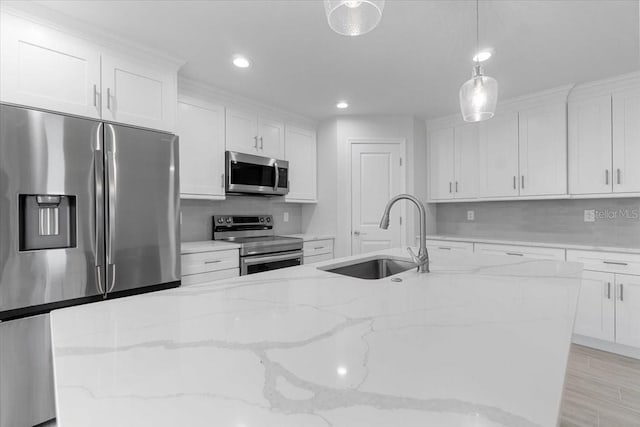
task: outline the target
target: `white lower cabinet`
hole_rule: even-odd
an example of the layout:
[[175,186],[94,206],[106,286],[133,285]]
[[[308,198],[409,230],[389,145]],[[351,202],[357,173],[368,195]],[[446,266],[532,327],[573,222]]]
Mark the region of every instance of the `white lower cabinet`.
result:
[[610,341],[615,341],[615,275],[611,273],[588,271],[584,271],[575,321],[574,329],[574,333],[599,339]]
[[208,251],[192,253],[184,253],[181,255],[182,277],[182,285],[189,285],[208,282],[233,277],[239,276],[239,249]]
[[318,262],[330,260],[334,258],[333,245],[333,239],[325,239],[321,240],[311,240],[303,242],[304,264],[312,264]]
[[584,266],[583,278],[574,329],[574,333],[583,336],[631,347],[640,348],[640,274],[626,274],[630,272],[637,273],[640,265],[640,255],[587,251],[567,250],[567,261],[573,261],[582,262]]
[[477,253],[504,255],[515,257],[524,257],[528,258],[552,260],[565,261],[565,249],[556,248],[534,247],[529,246],[511,245],[476,243],[474,251]]

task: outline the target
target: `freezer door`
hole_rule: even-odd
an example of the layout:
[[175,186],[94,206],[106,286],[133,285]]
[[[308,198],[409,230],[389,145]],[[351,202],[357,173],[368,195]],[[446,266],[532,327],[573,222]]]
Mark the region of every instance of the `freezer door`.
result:
[[107,234],[106,241],[107,283],[108,293],[133,292],[137,289],[150,286],[168,284],[178,285],[180,278],[179,249],[180,242],[179,225],[179,201],[178,140],[174,135],[105,123],[105,193]]
[[52,307],[100,298],[102,281],[98,282],[101,263],[102,237],[102,151],[102,124],[98,122],[0,104],[0,320],[46,311]]

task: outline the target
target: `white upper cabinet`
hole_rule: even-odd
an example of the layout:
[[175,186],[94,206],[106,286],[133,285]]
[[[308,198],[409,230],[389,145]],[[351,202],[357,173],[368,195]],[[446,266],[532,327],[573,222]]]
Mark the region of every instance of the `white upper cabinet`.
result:
[[560,103],[523,110],[519,112],[519,156],[520,178],[520,196],[567,195],[567,109],[565,101]]
[[283,122],[265,117],[259,115],[258,122],[258,132],[259,144],[258,153],[261,155],[278,159],[283,159],[285,154],[285,127]]
[[99,93],[100,89],[100,52],[96,46],[86,41],[17,17],[2,12],[0,20],[0,101],[100,119]]
[[286,197],[286,201],[291,202],[315,202],[317,197],[317,180],[316,167],[317,161],[316,138],[316,134],[314,130],[286,125],[285,130],[285,158],[289,163],[289,175],[290,191]]
[[479,166],[479,196],[486,198],[513,197],[519,195],[518,178],[519,174],[518,131],[518,113],[502,113],[489,120],[480,124]]
[[128,57],[121,55],[102,54],[102,103],[103,119],[123,123],[173,132],[175,128],[177,89],[176,75],[161,68],[150,66]]
[[258,129],[258,118],[257,114],[247,111],[236,109],[228,108],[226,114],[226,149],[230,151],[235,151],[257,155],[259,150]]
[[585,194],[608,193],[612,191],[612,134],[611,95],[600,96],[568,103],[569,115],[568,119],[569,127],[568,132],[569,140],[569,193],[574,194]]
[[285,146],[284,126],[283,122],[259,115],[251,111],[227,108],[226,123],[226,149],[232,151],[236,151],[244,153],[282,159],[285,153],[284,144]]
[[216,200],[225,198],[224,180],[225,176],[225,112],[224,107],[192,99],[183,98],[178,104],[177,133],[179,137],[180,155],[180,192],[182,198],[212,199]]
[[640,87],[634,89],[613,93],[613,192],[619,193],[640,192]]
[[436,200],[442,200],[451,199],[455,196],[453,188],[455,179],[454,166],[454,128],[445,128],[443,129],[434,130],[429,133],[429,156],[430,198]]
[[175,131],[175,122],[177,95],[177,65],[151,62],[139,58],[150,56],[143,54],[114,52],[97,44],[22,18],[3,12],[1,16],[0,51],[0,101],[59,112],[112,121],[171,132]]
[[455,127],[454,131],[454,174],[455,176],[453,188],[454,192],[454,198],[473,198],[477,197],[477,180],[478,172],[477,168],[478,158],[479,132],[479,126],[476,124],[466,124]]

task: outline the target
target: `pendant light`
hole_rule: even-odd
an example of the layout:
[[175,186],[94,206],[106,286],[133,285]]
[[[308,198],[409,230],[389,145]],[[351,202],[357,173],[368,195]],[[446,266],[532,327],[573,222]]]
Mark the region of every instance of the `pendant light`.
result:
[[460,106],[463,118],[467,122],[480,122],[494,117],[498,95],[498,83],[494,78],[484,75],[479,59],[479,0],[476,0],[476,45],[477,49],[475,58],[476,58],[473,69],[472,78],[463,84],[459,92]]
[[381,20],[382,14],[384,8],[385,0],[325,0],[325,9],[329,25],[334,31],[342,35],[353,36],[361,35],[369,32],[375,28]]

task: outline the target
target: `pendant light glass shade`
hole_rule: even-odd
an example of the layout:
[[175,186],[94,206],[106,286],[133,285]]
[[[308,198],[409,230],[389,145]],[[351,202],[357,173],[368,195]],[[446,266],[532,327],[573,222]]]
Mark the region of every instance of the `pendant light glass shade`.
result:
[[381,19],[384,7],[385,0],[325,0],[325,9],[329,25],[334,31],[342,35],[352,36],[356,36],[368,33],[376,27]]
[[474,67],[473,75],[471,79],[464,83],[460,89],[459,94],[460,106],[464,121],[469,122],[477,122],[489,119],[494,116],[498,97],[498,83],[494,78],[483,75],[481,66],[477,63]]

